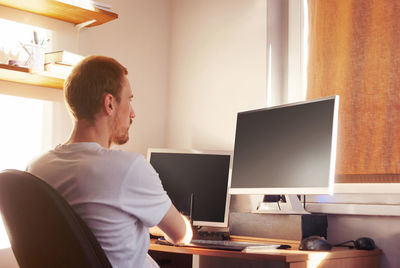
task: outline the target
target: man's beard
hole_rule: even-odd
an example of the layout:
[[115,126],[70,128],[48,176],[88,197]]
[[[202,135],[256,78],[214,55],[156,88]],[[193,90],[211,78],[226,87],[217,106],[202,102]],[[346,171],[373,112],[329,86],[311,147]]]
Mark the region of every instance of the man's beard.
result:
[[128,142],[129,138],[129,135],[127,131],[125,135],[114,136],[112,142],[117,145],[122,145]]
[[[118,145],[122,145],[128,142],[129,138],[129,130],[130,126],[132,123],[132,118],[130,121],[130,124],[125,130],[118,133],[112,137],[112,143]],[[116,125],[118,125],[117,122]]]

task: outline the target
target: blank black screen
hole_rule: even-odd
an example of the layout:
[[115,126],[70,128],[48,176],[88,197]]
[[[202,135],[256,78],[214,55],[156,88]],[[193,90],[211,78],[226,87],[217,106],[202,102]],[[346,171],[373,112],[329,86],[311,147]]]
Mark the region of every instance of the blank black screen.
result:
[[295,105],[277,107],[279,108],[257,110],[239,113],[237,119],[231,188],[281,188],[328,187],[330,166],[335,99],[326,99],[313,102],[307,102]]
[[191,193],[194,193],[193,221],[218,222],[223,223],[224,221],[229,174],[230,155],[196,154],[156,152],[152,152],[150,162],[157,172],[158,172],[164,188],[168,194],[176,208],[185,215],[189,216]]

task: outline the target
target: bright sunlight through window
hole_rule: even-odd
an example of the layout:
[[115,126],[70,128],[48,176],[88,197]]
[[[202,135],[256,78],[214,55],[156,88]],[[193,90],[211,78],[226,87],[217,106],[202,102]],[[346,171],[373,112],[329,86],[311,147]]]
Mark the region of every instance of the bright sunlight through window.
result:
[[[0,136],[0,170],[9,169],[15,169],[24,170],[28,162],[34,157],[43,151],[43,131],[44,105],[45,101],[16,97],[12,96],[0,95],[0,123],[1,127]],[[0,220],[0,248],[11,247],[1,219]]]

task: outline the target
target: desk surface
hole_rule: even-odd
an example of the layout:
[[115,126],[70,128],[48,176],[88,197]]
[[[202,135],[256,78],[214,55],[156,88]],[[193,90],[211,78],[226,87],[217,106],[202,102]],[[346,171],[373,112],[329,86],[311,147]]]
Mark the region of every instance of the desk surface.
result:
[[[269,250],[262,253],[247,253],[235,251],[186,247],[181,247],[162,245],[156,244],[154,239],[152,239],[149,250],[173,253],[221,257],[271,261],[284,262],[287,267],[306,267],[312,263],[320,263],[319,267],[353,267],[376,268],[380,266],[380,257],[382,253],[379,249],[370,251],[341,248],[337,247],[330,251],[323,252],[301,251],[297,249],[298,243],[293,243],[293,241],[281,241],[281,244],[290,244],[293,248],[289,250],[281,250],[279,249]],[[276,243],[277,239],[269,242],[272,243]],[[235,240],[245,240],[236,238]]]

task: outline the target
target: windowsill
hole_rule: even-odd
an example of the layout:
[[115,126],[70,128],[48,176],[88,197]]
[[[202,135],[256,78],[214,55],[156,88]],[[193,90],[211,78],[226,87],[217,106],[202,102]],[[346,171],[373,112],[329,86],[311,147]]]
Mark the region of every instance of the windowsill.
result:
[[354,184],[335,184],[335,193],[332,195],[308,195],[306,198],[306,207],[307,211],[317,213],[336,214],[359,215],[384,216],[400,216],[400,201],[399,197],[400,191],[400,183],[356,183]]
[[314,213],[334,214],[357,215],[380,216],[400,216],[400,205],[378,204],[354,204],[332,203],[306,203],[306,211]]
[[335,183],[334,188],[334,193],[338,193],[343,194],[347,193],[358,194],[399,194],[400,192],[400,183]]

